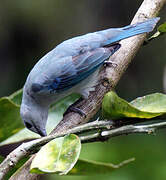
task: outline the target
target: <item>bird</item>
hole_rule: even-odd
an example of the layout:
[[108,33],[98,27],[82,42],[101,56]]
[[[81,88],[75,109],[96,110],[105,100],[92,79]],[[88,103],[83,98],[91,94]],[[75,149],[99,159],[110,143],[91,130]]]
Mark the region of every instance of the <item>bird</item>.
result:
[[64,41],[58,45],[39,60],[32,69],[29,74],[24,85],[23,89],[23,93],[21,105],[20,110],[20,115],[26,128],[42,136],[46,136],[46,125],[48,116],[48,112],[50,105],[54,103],[60,99],[72,93],[79,93],[83,98],[87,99],[90,92],[95,90],[95,86],[97,85],[97,80],[100,67],[105,63],[108,58],[114,54],[121,46],[119,41],[139,34],[150,32],[153,30],[160,18],[156,17],[157,18],[151,18],[141,22],[123,27],[119,28],[112,28],[82,35]]

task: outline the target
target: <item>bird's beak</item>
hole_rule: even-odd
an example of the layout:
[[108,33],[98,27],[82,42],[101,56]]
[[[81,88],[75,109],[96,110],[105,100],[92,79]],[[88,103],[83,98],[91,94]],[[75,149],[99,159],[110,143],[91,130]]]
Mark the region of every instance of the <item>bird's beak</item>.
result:
[[38,134],[42,137],[47,136],[46,130],[44,129],[40,130],[42,129],[37,129]]

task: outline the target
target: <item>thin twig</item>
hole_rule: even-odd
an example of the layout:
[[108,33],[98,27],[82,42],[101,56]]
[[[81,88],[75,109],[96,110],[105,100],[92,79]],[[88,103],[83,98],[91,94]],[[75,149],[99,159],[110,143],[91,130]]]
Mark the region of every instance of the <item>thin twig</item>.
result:
[[136,133],[144,133],[151,134],[155,133],[155,131],[159,129],[166,128],[166,121],[164,122],[159,122],[150,124],[142,125],[128,125],[113,129],[109,130],[105,130],[92,134],[85,136],[80,136],[81,142],[84,143],[90,142],[105,141],[105,139],[107,139],[118,136],[131,134]]

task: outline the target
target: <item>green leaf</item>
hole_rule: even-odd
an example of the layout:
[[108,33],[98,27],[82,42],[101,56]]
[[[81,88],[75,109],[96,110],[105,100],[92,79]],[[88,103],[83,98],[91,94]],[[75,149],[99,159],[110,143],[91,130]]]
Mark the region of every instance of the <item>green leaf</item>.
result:
[[130,104],[142,111],[145,111],[153,113],[159,113],[161,115],[166,113],[166,95],[161,93],[155,93],[141,97],[139,97],[134,100],[130,102]]
[[40,138],[40,134],[39,136],[38,134],[31,131],[26,128],[21,129],[19,132],[18,132],[9,137],[0,143],[0,147],[2,147],[2,146],[11,144],[16,143],[22,142],[26,140],[30,140],[38,138]]
[[18,105],[13,102],[11,97],[4,97],[0,98],[0,120],[1,124],[0,129],[0,141],[2,141],[21,130],[24,126],[20,117],[20,109]]
[[128,118],[145,118],[150,119],[155,117],[160,116],[166,113],[166,96],[165,94],[157,93],[151,94],[146,96],[140,97],[129,103],[123,99],[117,96],[117,95],[115,92],[111,91],[112,92],[108,92],[104,97],[102,104],[102,113],[104,118],[109,119],[113,119],[113,120],[117,119]]
[[81,147],[80,139],[76,135],[72,134],[71,134],[64,137],[58,138],[51,141],[41,148],[32,162],[30,170],[31,173],[57,173],[61,175],[66,174],[71,170],[77,161],[80,153]]
[[10,95],[9,98],[12,102],[19,106],[21,105],[22,97],[22,92],[23,94],[22,89],[19,90]]
[[161,33],[166,33],[166,22],[162,24],[158,27],[158,31]]
[[81,95],[76,94],[72,94],[68,96],[67,96],[59,101],[52,105],[49,112],[47,126],[47,132],[50,133],[56,126],[63,117],[63,115],[67,108],[77,100],[80,96]]
[[155,33],[149,38],[144,42],[144,46],[145,45],[151,41],[152,40],[164,34],[165,32],[166,34],[166,22],[162,24],[157,28],[157,32]]
[[[63,115],[63,114],[69,105],[76,101],[79,97],[77,94],[73,94],[69,96],[68,96],[63,99],[59,101],[51,107],[49,112],[47,125],[47,129],[48,135],[52,130],[54,128],[55,128],[59,121],[62,119]],[[23,129],[16,133],[9,137],[0,143],[0,147],[1,146],[8,144],[14,143],[22,141],[36,138],[40,137],[39,135],[30,131],[26,128]],[[19,103],[19,98],[21,97],[20,93],[15,93],[15,96],[11,95],[10,97],[14,98],[14,101]],[[21,120],[20,122],[22,123]]]
[[3,158],[0,154],[0,163],[4,160],[4,156]]
[[126,165],[135,160],[136,159],[133,158],[126,160],[122,162],[119,164],[115,165],[111,163],[105,163],[88,160],[85,160],[79,159],[76,164],[73,168],[69,173],[69,175],[96,175],[97,172],[98,175],[103,174],[110,173],[115,170],[124,166],[125,165]]

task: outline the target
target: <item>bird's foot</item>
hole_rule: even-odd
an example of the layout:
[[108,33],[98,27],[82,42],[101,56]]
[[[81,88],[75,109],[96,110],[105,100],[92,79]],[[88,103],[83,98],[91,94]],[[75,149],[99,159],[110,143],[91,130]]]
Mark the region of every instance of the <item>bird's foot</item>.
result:
[[74,112],[80,114],[82,116],[86,117],[86,115],[82,110],[75,106],[79,106],[77,105],[84,99],[82,97],[80,98],[75,102],[69,106],[63,115],[64,117],[67,113],[72,112]]
[[104,67],[112,67],[116,68],[117,66],[117,64],[115,62],[111,61],[104,61]]
[[80,114],[82,116],[86,117],[86,114],[80,109],[76,107],[73,107],[72,105],[68,107],[68,108],[63,115],[64,116],[70,112],[74,112]]

